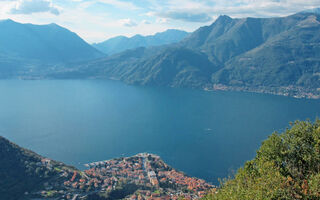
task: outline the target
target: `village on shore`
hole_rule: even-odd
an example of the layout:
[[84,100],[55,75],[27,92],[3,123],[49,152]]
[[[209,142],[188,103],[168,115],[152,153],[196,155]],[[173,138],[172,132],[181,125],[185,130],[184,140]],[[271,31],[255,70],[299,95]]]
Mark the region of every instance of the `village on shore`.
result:
[[291,86],[274,87],[260,86],[230,86],[222,84],[214,84],[212,85],[208,85],[203,88],[206,91],[232,91],[245,92],[262,93],[276,95],[283,96],[287,96],[299,99],[303,98],[308,99],[320,99],[320,88],[308,88],[296,86],[291,85]]
[[[87,170],[82,171],[66,169],[53,169],[59,172],[59,177],[54,181],[47,181],[43,190],[33,193],[37,198],[41,197],[47,199],[70,199],[74,200],[81,199],[90,199],[94,197],[109,199],[151,200],[162,199],[198,199],[204,196],[210,190],[215,190],[215,187],[201,179],[190,177],[174,169],[161,160],[159,156],[152,154],[143,153],[130,157],[126,157],[86,164]],[[50,167],[50,160],[47,159],[44,163]]]

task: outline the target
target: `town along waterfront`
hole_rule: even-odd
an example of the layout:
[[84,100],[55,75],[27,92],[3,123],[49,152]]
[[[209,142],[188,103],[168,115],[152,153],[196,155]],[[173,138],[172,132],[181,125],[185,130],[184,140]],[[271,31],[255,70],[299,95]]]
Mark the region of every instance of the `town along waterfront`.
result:
[[125,182],[126,187],[130,188],[135,186],[137,191],[131,194],[131,199],[137,199],[138,195],[142,199],[149,199],[153,197],[159,197],[162,199],[179,199],[182,197],[189,199],[198,199],[211,189],[215,189],[215,187],[207,183],[203,180],[187,176],[187,175],[174,169],[161,160],[159,156],[146,153],[141,153],[131,157],[119,158],[106,161],[102,161],[89,164],[90,169],[84,171],[88,178],[79,180],[67,181],[63,184],[67,186],[71,186],[74,188],[80,188],[84,189],[87,185],[94,185],[95,189],[100,187],[110,192],[110,195],[121,182]]
[[181,199],[181,197],[188,199],[198,199],[204,196],[209,190],[215,192],[216,190],[215,186],[209,184],[202,180],[197,178],[189,177],[183,173],[169,166],[156,155],[146,153],[142,153],[129,157],[116,158],[111,160],[97,162],[90,164],[90,169],[80,171],[72,167],[65,166],[64,164],[43,157],[36,165],[47,171],[51,178],[44,183],[42,188],[24,194],[27,199],[90,199],[101,199],[97,197],[104,197],[108,199],[152,199],[156,198],[167,199]]
[[91,80],[45,80],[33,81],[1,80],[0,85],[0,134],[20,145],[31,149],[44,156],[84,169],[83,164],[101,160],[106,160],[118,157],[130,156],[143,152],[158,154],[167,164],[192,176],[217,184],[217,179],[231,174],[246,161],[253,158],[262,141],[275,130],[281,131],[291,121],[297,120],[314,119],[320,114],[320,100],[313,100],[297,99],[279,96],[236,92],[207,92],[198,90],[131,86],[115,81]]

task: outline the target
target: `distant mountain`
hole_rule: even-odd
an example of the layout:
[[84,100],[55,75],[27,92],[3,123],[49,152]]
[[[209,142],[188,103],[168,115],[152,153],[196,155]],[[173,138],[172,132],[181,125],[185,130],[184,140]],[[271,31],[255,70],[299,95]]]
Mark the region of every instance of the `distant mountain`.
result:
[[[56,24],[42,25],[24,24],[18,23],[11,20],[0,20],[0,54],[11,60],[19,59],[23,59],[31,61],[40,61],[43,63],[62,63],[95,59],[103,56],[103,54],[88,44],[76,34]],[[1,61],[0,61],[1,65],[5,65]]]
[[273,87],[286,86],[301,86],[307,88],[320,88],[320,16],[311,14],[298,14],[282,20],[276,20],[279,24],[278,29],[272,28],[275,22],[268,20],[258,20],[262,26],[261,39],[263,42],[255,48],[251,49],[240,55],[229,60],[225,63],[225,67],[213,75],[213,82],[237,86],[245,85],[256,86],[269,86]]
[[169,29],[167,31],[148,36],[136,35],[132,37],[129,38],[124,36],[120,36],[112,38],[100,43],[94,43],[93,46],[102,52],[106,53],[107,55],[111,55],[123,51],[140,47],[144,47],[157,46],[169,44],[178,42],[185,38],[185,37],[189,35],[189,33],[181,30]]
[[320,14],[320,8],[312,8],[314,9],[305,10],[307,11],[302,11],[302,13],[313,13]]
[[160,47],[148,48],[141,47],[137,49],[130,50],[105,58],[90,62],[86,64],[71,66],[69,66],[68,71],[64,71],[54,72],[48,75],[51,78],[104,78],[120,80],[130,84],[167,86],[174,87],[185,87],[200,88],[203,86],[211,83],[211,74],[218,70],[218,68],[214,67],[212,62],[208,60],[207,56],[203,53],[177,46],[168,47],[164,46]]
[[54,77],[94,77],[118,79],[130,83],[146,85],[158,85],[178,87],[195,87],[210,90],[214,89],[262,92],[300,97],[320,98],[320,92],[320,15],[315,13],[299,13],[287,17],[269,18],[250,18],[234,19],[227,16],[221,16],[210,26],[202,27],[180,42],[175,44],[158,47],[133,49],[105,58],[74,67],[72,71],[51,74]]

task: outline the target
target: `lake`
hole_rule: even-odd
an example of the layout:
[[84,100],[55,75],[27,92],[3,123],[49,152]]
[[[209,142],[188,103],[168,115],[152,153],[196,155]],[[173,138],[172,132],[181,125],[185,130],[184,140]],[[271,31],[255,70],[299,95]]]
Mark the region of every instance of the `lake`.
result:
[[286,97],[261,94],[234,92],[209,92],[197,90],[153,87],[131,86],[116,81],[94,80],[39,80],[33,81],[11,80],[0,80],[0,134],[21,146],[28,148],[40,154],[75,166],[82,169],[84,163],[109,159],[124,156],[129,156],[142,152],[148,152],[160,155],[165,162],[177,169],[185,172],[189,175],[199,177],[217,185],[217,179],[232,175],[245,161],[253,158],[262,141],[266,139],[273,131],[284,131],[290,121],[309,119],[313,120],[320,115],[320,100],[297,99]]

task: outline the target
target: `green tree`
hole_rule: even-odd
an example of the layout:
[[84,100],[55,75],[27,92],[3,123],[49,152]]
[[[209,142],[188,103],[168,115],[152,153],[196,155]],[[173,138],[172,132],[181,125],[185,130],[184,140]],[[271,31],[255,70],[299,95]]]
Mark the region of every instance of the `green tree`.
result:
[[225,179],[221,184],[221,188],[216,192],[211,192],[203,199],[212,199],[245,200],[250,199],[254,200],[275,199],[320,199],[320,120],[317,119],[314,123],[307,121],[298,121],[291,125],[291,128],[280,134],[276,132],[271,135],[268,139],[263,142],[254,159],[245,163],[244,167],[240,168],[234,178]]

